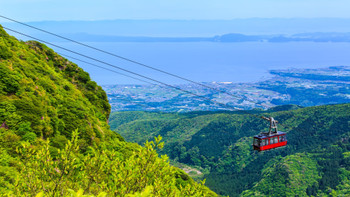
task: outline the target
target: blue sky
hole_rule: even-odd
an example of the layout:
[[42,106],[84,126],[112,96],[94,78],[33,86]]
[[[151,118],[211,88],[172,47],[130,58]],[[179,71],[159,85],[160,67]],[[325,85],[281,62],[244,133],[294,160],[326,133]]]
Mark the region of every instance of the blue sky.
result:
[[111,20],[116,19],[183,19],[187,20],[210,19],[212,20],[219,19],[251,18],[256,17],[270,18],[274,17],[285,18],[305,18],[331,17],[346,18],[350,18],[350,0],[171,0],[80,0],[8,0],[6,1],[0,1],[0,15],[11,17],[23,21],[62,20],[103,20],[107,19]]

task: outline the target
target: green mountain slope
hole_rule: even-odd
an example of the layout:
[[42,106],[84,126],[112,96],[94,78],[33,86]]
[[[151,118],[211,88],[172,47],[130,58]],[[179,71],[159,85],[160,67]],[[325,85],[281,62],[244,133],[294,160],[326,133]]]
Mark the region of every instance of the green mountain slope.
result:
[[288,133],[288,147],[260,153],[253,151],[251,145],[253,136],[268,129],[269,123],[253,116],[236,112],[168,114],[167,119],[164,113],[158,120],[153,114],[148,117],[144,114],[122,123],[114,124],[116,119],[123,119],[124,112],[113,113],[110,120],[112,127],[126,139],[139,143],[158,135],[162,135],[166,144],[162,153],[167,154],[172,160],[196,167],[205,172],[206,184],[217,193],[232,196],[242,195],[247,196],[284,196],[327,195],[331,192],[342,194],[348,194],[349,190],[349,160],[348,153],[350,149],[350,104],[341,104],[294,109],[287,106],[287,111],[283,111],[283,106],[276,110],[249,112],[258,115],[271,116],[280,122],[279,129]]
[[75,64],[57,55],[54,51],[43,45],[37,42],[31,41],[25,43],[8,36],[1,28],[0,31],[1,37],[0,44],[1,52],[0,71],[1,79],[0,92],[1,108],[4,110],[1,114],[1,122],[12,128],[19,129],[25,125],[29,124],[36,136],[44,138],[61,135],[69,138],[72,131],[78,128],[86,143],[90,143],[101,138],[103,133],[108,133],[108,125],[106,124],[110,111],[110,107],[108,103],[106,93],[94,82],[90,80],[89,74],[85,72]]
[[126,141],[118,134],[110,130],[107,122],[109,117],[110,109],[106,94],[95,82],[91,81],[89,74],[85,72],[75,64],[60,56],[44,45],[35,41],[23,42],[9,36],[0,26],[0,176],[0,194],[11,196],[35,196],[39,194],[43,196],[78,196],[82,193],[103,196],[137,196],[141,195],[172,196],[200,195],[215,196],[217,195],[201,184],[196,183],[182,171],[169,165],[167,156],[158,157],[157,151],[164,146],[159,137],[150,142],[146,142],[144,147]]

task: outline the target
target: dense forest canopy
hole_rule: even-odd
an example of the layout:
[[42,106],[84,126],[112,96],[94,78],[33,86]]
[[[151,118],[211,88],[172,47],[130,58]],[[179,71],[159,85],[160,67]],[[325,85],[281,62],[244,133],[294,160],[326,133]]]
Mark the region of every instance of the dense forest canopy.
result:
[[172,161],[188,165],[203,172],[202,178],[206,178],[206,185],[219,194],[234,196],[309,196],[350,195],[350,104],[341,104],[302,108],[295,106],[281,106],[265,111],[249,111],[259,116],[263,115],[267,117],[271,116],[279,121],[279,130],[287,133],[288,145],[284,148],[280,148],[265,152],[257,152],[252,149],[252,137],[263,131],[268,131],[269,122],[247,114],[243,111],[239,112],[208,112],[174,113],[120,112],[112,113],[110,119],[111,128],[122,135],[125,139],[142,144],[146,140],[158,135],[163,136],[165,146],[161,153],[168,155]]

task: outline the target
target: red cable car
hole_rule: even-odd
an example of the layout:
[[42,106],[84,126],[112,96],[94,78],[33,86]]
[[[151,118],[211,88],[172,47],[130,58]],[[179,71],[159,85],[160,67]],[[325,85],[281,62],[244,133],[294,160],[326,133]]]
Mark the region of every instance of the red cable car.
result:
[[264,117],[260,117],[266,120],[270,121],[270,125],[269,132],[265,133],[263,133],[263,132],[258,135],[254,136],[253,145],[254,150],[263,151],[279,147],[282,147],[287,145],[286,133],[284,132],[277,131],[277,125],[278,121],[274,120],[273,116],[269,118]]

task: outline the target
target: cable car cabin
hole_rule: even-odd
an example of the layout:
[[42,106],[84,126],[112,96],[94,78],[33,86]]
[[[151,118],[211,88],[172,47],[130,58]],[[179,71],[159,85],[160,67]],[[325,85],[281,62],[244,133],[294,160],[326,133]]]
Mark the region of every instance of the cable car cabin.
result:
[[286,134],[287,133],[278,131],[277,134],[270,135],[261,134],[254,136],[253,146],[254,150],[262,151],[271,149],[279,147],[286,146],[287,144]]
[[274,120],[274,118],[273,117],[267,118],[262,116],[261,118],[262,118],[269,121],[270,125],[269,132],[259,134],[259,135],[254,136],[253,141],[253,146],[254,150],[263,151],[279,147],[286,146],[287,142],[286,133],[284,132],[277,131],[277,125],[278,121]]

